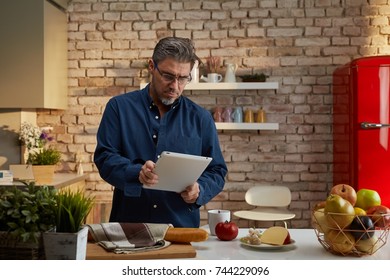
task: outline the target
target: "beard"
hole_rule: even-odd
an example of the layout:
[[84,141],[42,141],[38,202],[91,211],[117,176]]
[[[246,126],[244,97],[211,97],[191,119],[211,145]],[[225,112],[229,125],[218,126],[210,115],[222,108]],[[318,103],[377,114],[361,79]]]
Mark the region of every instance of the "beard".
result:
[[165,105],[172,105],[175,101],[177,99],[171,98],[160,98],[160,101]]

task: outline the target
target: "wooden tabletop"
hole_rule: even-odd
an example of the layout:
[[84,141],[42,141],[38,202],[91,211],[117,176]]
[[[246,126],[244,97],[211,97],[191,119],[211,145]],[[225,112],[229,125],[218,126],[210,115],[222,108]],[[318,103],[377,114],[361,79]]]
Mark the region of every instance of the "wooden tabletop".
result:
[[125,254],[118,254],[111,252],[106,251],[104,248],[97,244],[93,243],[87,243],[87,253],[86,260],[131,260],[154,259],[162,259],[185,258],[192,258],[196,257],[196,252],[194,248],[191,244],[172,244],[165,248],[151,251]]

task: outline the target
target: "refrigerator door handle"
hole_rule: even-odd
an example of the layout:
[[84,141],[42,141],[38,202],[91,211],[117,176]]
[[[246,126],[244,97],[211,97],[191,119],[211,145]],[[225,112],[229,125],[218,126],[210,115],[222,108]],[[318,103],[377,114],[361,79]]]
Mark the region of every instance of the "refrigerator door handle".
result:
[[375,129],[385,127],[390,127],[390,124],[373,123],[363,122],[361,124],[361,128],[364,129]]

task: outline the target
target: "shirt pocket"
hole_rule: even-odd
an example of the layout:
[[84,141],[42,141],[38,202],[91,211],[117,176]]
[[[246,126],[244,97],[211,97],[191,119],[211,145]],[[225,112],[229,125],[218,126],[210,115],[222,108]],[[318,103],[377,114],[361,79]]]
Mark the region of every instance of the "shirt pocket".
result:
[[191,136],[191,137],[187,136],[183,136],[181,135],[174,139],[171,138],[167,146],[172,150],[169,151],[176,152],[190,154],[196,155],[200,155],[202,151],[202,143],[201,138],[196,135]]

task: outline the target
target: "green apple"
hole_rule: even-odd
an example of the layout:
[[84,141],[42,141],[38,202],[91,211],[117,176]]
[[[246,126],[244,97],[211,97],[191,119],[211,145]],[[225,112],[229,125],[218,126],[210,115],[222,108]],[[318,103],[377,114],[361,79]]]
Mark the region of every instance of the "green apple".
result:
[[367,189],[361,189],[357,191],[357,198],[355,206],[356,207],[363,208],[361,209],[367,210],[372,207],[375,206],[381,205],[381,199],[379,194],[375,190]]
[[361,239],[356,242],[355,247],[358,251],[365,253],[370,254],[370,255],[374,253],[378,250],[380,246],[378,240],[379,239],[375,236],[370,237],[372,238],[366,239]]
[[344,199],[340,196],[335,194],[330,194],[327,199],[324,210],[325,216],[327,221],[327,225],[331,228],[336,229],[343,229],[349,226],[352,222],[355,216],[355,211],[353,205],[349,201]]
[[354,248],[355,240],[351,233],[342,231],[334,230],[330,230],[326,235],[325,233],[324,239],[328,244],[330,247],[330,249],[337,253],[346,254],[350,253]]

